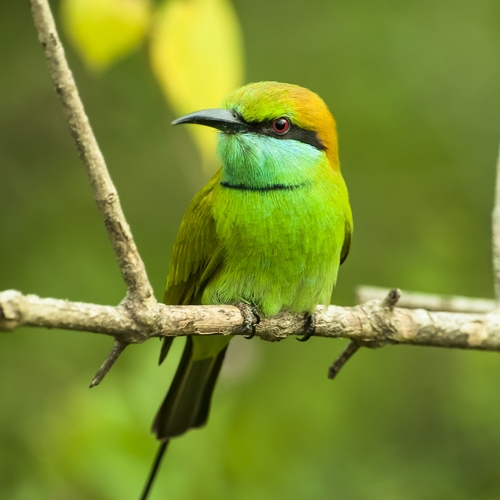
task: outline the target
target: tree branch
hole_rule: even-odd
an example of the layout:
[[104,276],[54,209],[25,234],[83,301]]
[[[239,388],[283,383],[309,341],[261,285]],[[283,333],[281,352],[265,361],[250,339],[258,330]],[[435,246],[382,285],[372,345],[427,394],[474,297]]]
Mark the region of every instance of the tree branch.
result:
[[146,306],[154,300],[152,288],[148,280],[144,264],[138,252],[129,227],[122,210],[117,191],[112,181],[81,101],[72,73],[67,63],[62,45],[59,38],[51,11],[47,0],[31,0],[32,13],[39,40],[42,44],[50,73],[63,108],[64,115],[68,124],[80,157],[85,167],[94,195],[95,200],[102,217],[117,258],[122,275],[128,289],[128,297]]
[[[156,301],[143,264],[124,216],[117,193],[109,174],[86,115],[71,72],[66,61],[47,0],[31,0],[32,12],[39,39],[43,46],[49,69],[80,157],[88,174],[96,202],[115,252],[120,269],[128,290],[126,300],[116,307],[66,301],[21,294],[16,291],[0,292],[0,331],[10,331],[21,326],[36,326],[84,331],[113,336],[115,340],[114,348],[92,381],[91,386],[98,384],[128,344],[142,342],[152,337],[190,335],[236,335],[242,333],[243,320],[240,310],[234,306],[166,306]],[[399,300],[400,292],[362,287],[358,290],[358,298],[363,304],[353,307],[318,307],[315,312],[315,336],[330,338],[348,338],[352,342],[329,371],[334,377],[338,371],[360,346],[381,346],[389,344],[405,344],[500,351],[500,315],[490,312],[497,306],[495,301],[407,293]],[[303,335],[307,325],[303,314],[297,315],[282,313],[274,317],[264,318],[256,327],[255,334],[268,341],[279,341],[290,335]],[[496,292],[500,299],[500,160],[499,156],[495,209],[493,213],[493,248]],[[394,306],[398,302],[399,306],[427,308],[414,310]],[[379,299],[364,302],[375,296]]]
[[[14,291],[0,292],[0,329],[6,331],[22,326],[38,326],[86,331],[113,336],[119,341],[125,343],[139,343],[153,337],[196,335],[237,335],[242,333],[243,318],[237,306],[166,306],[160,303],[156,308],[135,317],[130,309],[121,305],[114,307],[43,298]],[[364,345],[408,344],[413,345],[496,351],[500,351],[500,315],[494,313],[482,314],[435,312],[388,307],[380,301],[373,301],[353,307],[318,307],[315,312],[316,322],[315,337],[336,338],[347,338]],[[291,335],[303,335],[306,327],[306,321],[303,314],[280,313],[276,316],[263,318],[256,328],[256,335],[267,341],[279,341]]]

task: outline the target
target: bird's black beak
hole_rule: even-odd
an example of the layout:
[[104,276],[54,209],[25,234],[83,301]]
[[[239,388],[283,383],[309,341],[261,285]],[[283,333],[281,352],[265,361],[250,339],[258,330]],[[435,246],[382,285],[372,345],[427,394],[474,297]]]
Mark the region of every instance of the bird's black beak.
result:
[[172,122],[172,125],[185,124],[199,124],[209,126],[225,132],[235,133],[249,130],[249,126],[234,112],[223,109],[207,109],[191,113],[177,119]]

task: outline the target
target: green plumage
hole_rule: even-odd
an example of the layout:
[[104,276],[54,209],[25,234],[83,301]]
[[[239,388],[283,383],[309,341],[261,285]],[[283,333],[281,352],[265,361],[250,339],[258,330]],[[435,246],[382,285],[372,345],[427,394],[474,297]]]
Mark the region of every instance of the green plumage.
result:
[[[225,101],[224,108],[232,113],[223,124],[199,118],[184,122],[207,124],[221,129],[218,139],[218,155],[223,167],[194,198],[185,214],[174,247],[164,300],[165,304],[251,304],[263,315],[273,315],[283,310],[294,312],[312,312],[317,304],[329,304],[341,261],[347,256],[352,232],[352,220],[347,190],[338,166],[334,123],[324,103],[313,93],[295,86],[264,82],[239,89]],[[191,337],[187,342],[184,354],[171,387],[154,423],[154,432],[163,442],[207,421],[211,396],[230,337]],[[289,136],[273,132],[273,120],[286,116],[291,128]],[[166,341],[161,357],[167,353],[169,345]]]

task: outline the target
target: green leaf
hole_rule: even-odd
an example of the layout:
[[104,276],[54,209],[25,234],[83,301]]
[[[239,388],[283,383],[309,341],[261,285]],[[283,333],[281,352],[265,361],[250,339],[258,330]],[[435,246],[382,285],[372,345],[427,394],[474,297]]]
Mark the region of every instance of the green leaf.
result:
[[150,0],[63,0],[61,4],[61,15],[65,30],[79,54],[91,70],[103,70],[138,46],[142,41],[149,26],[151,14]]
[[[229,92],[242,84],[244,60],[241,29],[235,12],[229,0],[171,0],[158,10],[152,34],[150,49],[151,61],[154,72],[167,99],[176,113],[181,115],[204,108],[218,107],[223,99]],[[205,172],[211,173],[217,165],[215,154],[215,132],[205,127],[189,127],[200,151]]]

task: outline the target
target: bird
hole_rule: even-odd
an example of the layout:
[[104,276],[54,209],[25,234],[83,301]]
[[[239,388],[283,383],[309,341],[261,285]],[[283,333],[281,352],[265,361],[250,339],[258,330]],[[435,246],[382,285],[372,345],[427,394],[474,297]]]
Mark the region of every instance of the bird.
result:
[[[297,85],[268,81],[247,84],[233,91],[224,99],[221,108],[196,111],[175,120],[171,124],[198,124],[218,129],[217,154],[221,167],[192,200],[184,216],[174,244],[163,303],[167,305],[216,304],[238,305],[247,319],[246,329],[253,328],[260,318],[282,312],[303,313],[310,319],[308,332],[302,341],[314,333],[313,312],[316,305],[329,305],[340,265],[348,256],[353,230],[353,221],[347,188],[340,170],[336,124],[326,104],[316,93]],[[142,497],[146,499],[169,441],[207,422],[212,396],[231,336],[188,336],[180,362],[167,394],[155,417],[152,430],[161,443]],[[160,363],[165,359],[173,339],[164,337],[160,355]]]

